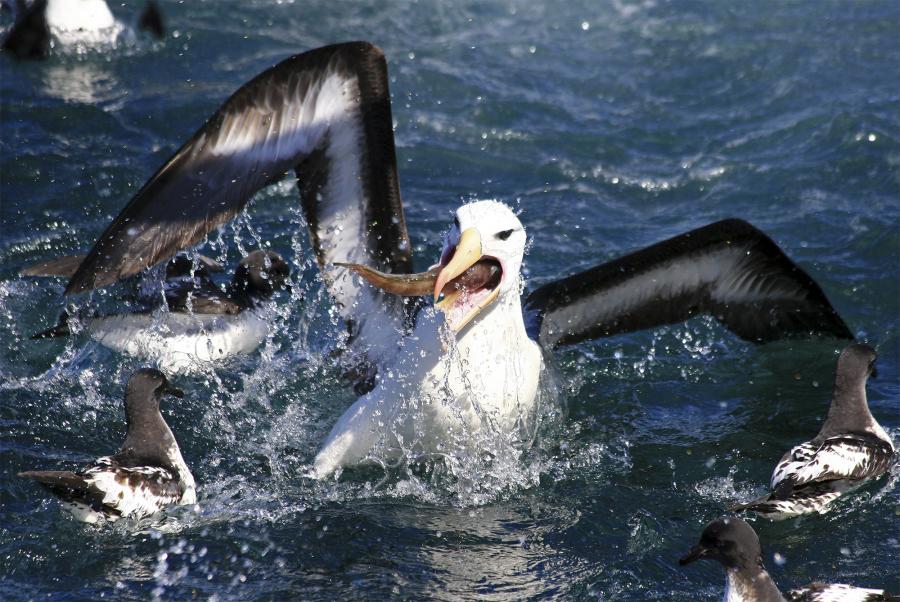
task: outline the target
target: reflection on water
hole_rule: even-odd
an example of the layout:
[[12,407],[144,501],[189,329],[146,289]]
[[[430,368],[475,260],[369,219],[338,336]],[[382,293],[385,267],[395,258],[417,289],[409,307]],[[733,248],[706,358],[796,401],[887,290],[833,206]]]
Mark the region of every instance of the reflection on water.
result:
[[117,81],[109,67],[103,63],[91,62],[67,62],[62,64],[56,63],[48,63],[42,71],[41,84],[41,93],[47,96],[74,103],[94,104],[111,98],[120,94]]

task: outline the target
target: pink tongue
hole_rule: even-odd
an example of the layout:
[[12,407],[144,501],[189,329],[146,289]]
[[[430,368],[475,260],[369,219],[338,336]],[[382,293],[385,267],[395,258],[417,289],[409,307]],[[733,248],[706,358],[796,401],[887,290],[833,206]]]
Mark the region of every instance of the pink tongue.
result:
[[498,262],[490,259],[484,260],[479,261],[469,268],[462,274],[449,282],[444,288],[442,292],[445,294],[449,292],[460,290],[473,291],[483,288],[495,288],[500,282],[502,271]]

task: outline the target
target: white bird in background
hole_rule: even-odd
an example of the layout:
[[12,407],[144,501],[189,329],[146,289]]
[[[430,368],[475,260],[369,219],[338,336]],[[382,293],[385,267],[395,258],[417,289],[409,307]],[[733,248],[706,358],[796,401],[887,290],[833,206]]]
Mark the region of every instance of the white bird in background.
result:
[[[521,300],[520,270],[527,238],[522,224],[508,207],[496,202],[477,202],[460,207],[437,266],[427,272],[413,275],[409,241],[398,184],[386,60],[379,49],[362,41],[327,46],[288,58],[240,87],[141,189],[105,231],[69,281],[67,295],[114,283],[171,257],[239,213],[258,190],[294,171],[322,278],[350,332],[350,349],[377,372],[375,385],[341,416],[315,460],[315,473],[319,478],[364,461],[386,462],[398,456],[450,455],[488,435],[512,436],[531,419],[542,374],[542,349],[682,321],[699,314],[710,314],[744,339],[758,342],[817,333],[846,338],[853,336],[816,283],[759,230],[738,219],[708,225],[591,269],[543,285]],[[431,309],[398,295],[426,296],[444,297]]]
[[[195,372],[237,355],[253,353],[269,335],[269,324],[261,315],[268,300],[284,286],[290,272],[289,266],[280,255],[271,251],[254,250],[238,263],[232,281],[223,289],[213,281],[210,271],[222,271],[222,267],[208,257],[194,268],[193,261],[180,254],[168,264],[161,296],[158,281],[135,283],[135,294],[128,296],[138,303],[124,311],[102,315],[82,316],[84,328],[92,338],[108,348],[149,361],[169,373]],[[20,274],[30,276],[71,276],[83,256],[69,256],[27,267]],[[63,312],[57,325],[32,337],[36,339],[63,337],[72,334],[69,313]]]
[[[2,48],[18,58],[46,58],[53,42],[64,46],[110,44],[115,42],[122,34],[132,30],[114,17],[105,0],[34,0],[29,3],[24,0],[2,0],[2,6],[13,13],[14,22],[4,37]],[[146,30],[158,38],[163,38],[164,30],[161,14],[155,0],[149,0],[135,25],[138,30]]]

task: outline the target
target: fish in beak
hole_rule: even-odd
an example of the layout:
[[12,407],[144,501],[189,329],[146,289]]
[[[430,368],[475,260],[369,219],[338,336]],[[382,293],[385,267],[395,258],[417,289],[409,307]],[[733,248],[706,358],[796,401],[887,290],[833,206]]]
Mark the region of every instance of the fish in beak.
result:
[[469,228],[461,233],[459,241],[449,257],[449,261],[440,269],[434,288],[435,306],[445,313],[447,322],[454,332],[458,332],[483,310],[496,300],[499,293],[499,286],[502,270],[496,260],[483,258],[480,233],[474,228]]
[[480,235],[476,229],[470,228],[463,232],[457,245],[442,257],[442,263],[423,273],[391,275],[359,264],[335,263],[340,266],[347,267],[377,288],[395,294],[407,296],[419,296],[434,295],[435,306],[445,314],[447,322],[454,332],[458,332],[483,310],[497,299],[502,275],[501,263],[493,258],[483,256]]

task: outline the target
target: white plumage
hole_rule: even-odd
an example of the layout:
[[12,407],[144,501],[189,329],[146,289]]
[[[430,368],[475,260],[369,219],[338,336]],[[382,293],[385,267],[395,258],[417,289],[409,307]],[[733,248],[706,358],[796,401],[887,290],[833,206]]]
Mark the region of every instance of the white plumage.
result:
[[[315,475],[322,478],[342,467],[368,461],[391,462],[404,455],[410,459],[459,452],[479,445],[480,436],[493,432],[508,434],[529,423],[533,413],[542,365],[541,349],[526,333],[520,299],[521,286],[519,273],[526,239],[523,227],[511,210],[500,202],[484,201],[462,206],[457,213],[458,225],[450,231],[443,256],[447,257],[459,241],[462,232],[472,228],[479,232],[482,243],[481,255],[498,260],[503,268],[496,301],[481,311],[458,335],[452,331],[454,310],[448,312],[451,325],[443,314],[429,308],[422,311],[413,332],[399,342],[400,350],[380,369],[375,389],[360,398],[339,418],[315,459]],[[497,233],[513,230],[506,240],[497,239]],[[463,298],[454,307],[465,304]]]
[[258,310],[247,310],[236,315],[220,314],[210,315],[173,312],[158,310],[147,314],[119,314],[91,319],[87,326],[90,336],[105,346],[119,352],[128,354],[156,364],[164,371],[174,373],[185,373],[198,370],[212,362],[218,362],[237,355],[251,353],[264,342],[269,331],[267,321],[258,314]]

